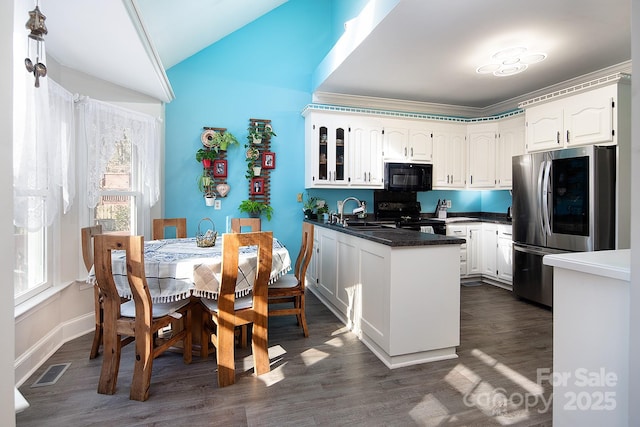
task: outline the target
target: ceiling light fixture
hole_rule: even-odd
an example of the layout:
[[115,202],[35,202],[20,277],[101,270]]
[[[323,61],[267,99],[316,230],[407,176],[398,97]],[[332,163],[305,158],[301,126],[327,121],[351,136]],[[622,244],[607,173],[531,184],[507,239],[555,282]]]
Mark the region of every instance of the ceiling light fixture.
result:
[[518,46],[504,49],[493,54],[490,58],[491,62],[480,66],[476,69],[476,73],[481,74],[492,74],[499,77],[506,76],[510,76],[524,71],[532,64],[543,61],[547,57],[547,53],[537,52],[531,52],[525,47]]
[[[47,73],[47,69],[44,63],[45,59],[44,44],[44,40],[43,36],[49,33],[45,25],[46,16],[42,14],[38,6],[38,2],[36,2],[35,9],[29,12],[29,19],[25,25],[26,28],[32,32],[28,35],[27,58],[24,60],[27,71],[34,74],[35,80],[35,87],[39,87],[39,81],[40,77],[45,77]],[[31,58],[35,52],[35,61],[32,61]]]

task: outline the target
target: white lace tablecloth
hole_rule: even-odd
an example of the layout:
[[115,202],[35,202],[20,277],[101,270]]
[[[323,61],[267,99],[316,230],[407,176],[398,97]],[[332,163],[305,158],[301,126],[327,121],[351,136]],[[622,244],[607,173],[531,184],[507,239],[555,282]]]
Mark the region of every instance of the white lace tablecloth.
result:
[[[146,279],[153,302],[170,302],[188,298],[192,295],[198,297],[217,298],[221,274],[222,252],[222,238],[217,238],[215,246],[206,248],[197,247],[195,238],[146,241],[144,251]],[[238,279],[236,286],[236,297],[246,296],[252,289],[257,261],[257,246],[240,247]],[[269,284],[273,282],[291,270],[291,260],[288,251],[275,237],[273,243],[272,266]],[[113,251],[112,258],[114,279],[119,293],[122,297],[132,298],[126,274],[125,251]],[[88,280],[91,283],[95,282],[93,268]]]

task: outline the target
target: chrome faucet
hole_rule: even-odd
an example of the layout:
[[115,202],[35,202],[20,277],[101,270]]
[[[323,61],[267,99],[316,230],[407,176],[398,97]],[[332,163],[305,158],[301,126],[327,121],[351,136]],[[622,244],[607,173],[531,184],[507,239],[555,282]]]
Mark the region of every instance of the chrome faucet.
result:
[[345,226],[345,223],[343,215],[346,202],[350,201],[354,201],[358,203],[358,207],[351,212],[354,214],[358,214],[359,217],[364,217],[366,214],[366,203],[354,197],[348,197],[342,201],[341,205],[340,214],[340,218],[339,223]]

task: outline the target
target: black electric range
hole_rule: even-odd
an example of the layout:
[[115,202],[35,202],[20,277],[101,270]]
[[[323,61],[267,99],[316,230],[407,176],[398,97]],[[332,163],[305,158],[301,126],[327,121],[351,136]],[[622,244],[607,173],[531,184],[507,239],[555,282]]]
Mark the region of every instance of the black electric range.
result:
[[398,229],[399,228],[421,231],[422,227],[431,226],[436,234],[446,234],[446,225],[441,221],[435,220],[421,216],[421,206],[417,198],[416,192],[399,192],[378,190],[374,192],[374,215],[376,220],[381,221],[393,221]]

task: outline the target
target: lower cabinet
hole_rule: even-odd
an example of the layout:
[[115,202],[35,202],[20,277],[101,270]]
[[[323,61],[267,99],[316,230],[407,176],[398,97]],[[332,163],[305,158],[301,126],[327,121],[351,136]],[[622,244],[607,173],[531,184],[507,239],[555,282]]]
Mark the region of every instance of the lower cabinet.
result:
[[482,240],[481,231],[482,227],[482,223],[473,223],[467,226],[467,237],[468,241],[467,248],[467,276],[476,276],[481,274],[481,264],[483,257],[482,248],[481,244]]
[[466,239],[466,244],[461,245],[460,260],[460,277],[466,279],[478,278],[487,279],[489,283],[501,285],[512,285],[512,225],[476,222],[464,224],[447,224],[446,229],[447,235],[461,237]]
[[505,282],[512,283],[513,275],[512,259],[513,255],[512,225],[498,225],[498,242],[497,261],[497,278]]
[[[313,277],[313,268],[308,269],[307,280],[308,287],[350,330],[354,332],[381,361],[391,368],[456,357],[455,348],[459,343],[459,287],[460,281],[458,257],[459,245],[452,244],[403,247],[392,247],[328,228],[317,226],[315,230],[317,249],[314,253],[317,277]],[[435,329],[419,325],[439,325]]]
[[466,278],[474,276],[479,276],[482,272],[481,259],[482,255],[481,246],[481,223],[471,223],[467,225],[455,224],[450,224],[446,226],[446,235],[463,238],[467,241],[461,246],[460,251],[460,274],[462,278]]

